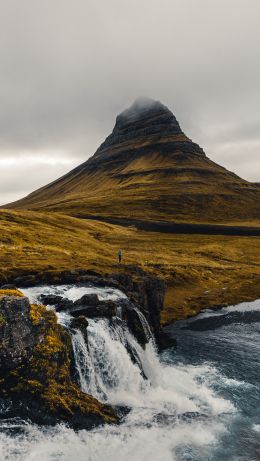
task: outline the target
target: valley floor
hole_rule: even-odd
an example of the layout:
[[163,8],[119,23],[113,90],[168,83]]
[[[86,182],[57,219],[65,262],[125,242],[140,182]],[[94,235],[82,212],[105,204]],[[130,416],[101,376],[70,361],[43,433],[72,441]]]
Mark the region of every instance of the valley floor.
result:
[[138,265],[148,272],[165,279],[168,286],[162,318],[163,324],[193,315],[205,308],[211,308],[260,298],[260,237],[249,236],[174,234],[139,230],[134,227],[127,227],[91,220],[83,220],[54,213],[5,210],[1,209],[0,214],[0,281],[3,283],[21,274],[38,272],[46,270],[51,271],[72,270],[78,268],[87,269],[103,274],[111,273],[119,269],[117,262],[117,252],[120,247],[123,251],[123,263],[120,270],[128,270],[130,265]]

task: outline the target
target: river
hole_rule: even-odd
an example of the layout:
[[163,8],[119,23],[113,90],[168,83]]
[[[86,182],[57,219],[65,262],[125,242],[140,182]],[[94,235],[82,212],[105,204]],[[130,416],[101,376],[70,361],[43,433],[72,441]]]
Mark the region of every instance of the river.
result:
[[[117,459],[128,461],[260,461],[260,455],[260,300],[252,303],[245,303],[216,311],[206,311],[191,319],[167,327],[167,331],[177,338],[178,347],[169,349],[158,355],[152,338],[144,351],[120,320],[120,312],[111,324],[106,319],[90,320],[88,330],[89,349],[85,344],[82,334],[78,331],[74,331],[72,338],[80,384],[83,391],[91,393],[100,399],[113,405],[125,415],[121,424],[117,426],[105,425],[89,431],[84,430],[76,431],[61,424],[54,427],[42,427],[19,420],[1,421],[0,426],[0,461],[113,461]],[[57,293],[73,300],[79,299],[83,294],[95,292],[102,299],[120,299],[123,295],[120,291],[109,288],[60,286],[43,288],[45,293]],[[22,290],[35,303],[43,287]],[[68,326],[69,314],[58,314],[61,324]],[[129,347],[136,360],[133,364],[129,354]]]

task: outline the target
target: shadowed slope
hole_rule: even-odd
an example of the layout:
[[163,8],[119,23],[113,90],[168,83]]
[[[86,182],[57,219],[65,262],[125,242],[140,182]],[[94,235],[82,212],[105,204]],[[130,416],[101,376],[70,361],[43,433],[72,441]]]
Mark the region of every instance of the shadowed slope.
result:
[[133,105],[118,116],[113,131],[90,159],[61,178],[29,195],[29,196],[8,206],[12,208],[27,208],[57,211],[79,216],[90,215],[99,215],[105,217],[130,218],[155,221],[184,222],[222,222],[260,219],[260,186],[246,181],[210,160],[199,146],[191,141],[182,131],[176,119],[169,109],[158,101],[144,99],[136,101]]

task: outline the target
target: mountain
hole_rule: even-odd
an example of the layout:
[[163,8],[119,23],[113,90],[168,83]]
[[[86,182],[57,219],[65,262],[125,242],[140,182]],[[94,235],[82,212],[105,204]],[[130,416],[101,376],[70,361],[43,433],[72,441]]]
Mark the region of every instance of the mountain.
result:
[[77,216],[96,216],[106,218],[127,218],[152,221],[187,222],[209,222],[254,221],[260,219],[260,186],[242,179],[235,174],[211,161],[205,154],[201,147],[186,136],[172,112],[159,101],[142,98],[135,101],[132,106],[117,116],[115,126],[112,132],[100,146],[94,155],[85,162],[64,176],[32,193],[26,197],[5,207],[21,209],[31,209],[57,211]]

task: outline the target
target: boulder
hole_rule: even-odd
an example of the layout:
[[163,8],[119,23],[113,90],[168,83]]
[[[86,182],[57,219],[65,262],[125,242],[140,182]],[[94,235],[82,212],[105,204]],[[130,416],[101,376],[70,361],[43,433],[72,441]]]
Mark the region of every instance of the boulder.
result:
[[109,318],[116,316],[117,312],[117,304],[113,301],[98,301],[100,302],[96,305],[81,305],[77,304],[72,307],[69,311],[72,316],[76,317],[80,315],[83,315],[89,318],[98,318],[102,317]]
[[177,346],[177,340],[170,334],[162,329],[159,333],[157,340],[158,347],[160,351]]
[[38,281],[35,274],[31,274],[29,275],[23,275],[19,276],[14,279],[14,283],[17,287],[18,286],[28,287],[36,285]]
[[79,316],[74,318],[73,318],[70,325],[73,328],[77,328],[81,330],[83,329],[85,330],[88,326],[89,325],[88,321],[86,317],[82,315]]
[[54,305],[57,312],[64,311],[66,311],[73,307],[74,305],[73,301],[67,299],[62,297],[63,296],[49,294],[47,295],[41,294],[39,300],[45,305]]
[[[84,338],[86,344],[88,345],[88,339],[87,328],[89,324],[87,318],[83,315],[79,315],[81,316],[75,317],[73,318],[70,324],[70,327],[76,329],[80,330]],[[75,366],[74,357],[73,359],[73,364],[72,362],[73,368],[73,376],[75,376],[75,372],[74,370]]]
[[4,296],[0,298],[0,369],[2,374],[8,371],[13,370],[31,357],[33,348],[37,342],[37,337],[30,318],[30,307],[29,300],[23,297]]
[[94,294],[87,294],[83,295],[80,299],[74,302],[74,306],[97,306],[99,302],[99,299],[97,295],[97,294],[92,293]]
[[[115,411],[108,405],[102,403],[93,397],[82,392],[73,380],[72,369],[73,350],[70,335],[57,321],[56,314],[42,305],[30,305],[28,299],[24,297],[8,296],[1,296],[0,302],[0,399],[2,404],[0,418],[20,417],[28,419],[38,424],[56,424],[62,421],[75,428],[91,428],[97,424],[114,423],[119,421]],[[77,324],[86,325],[86,319],[78,319]]]

